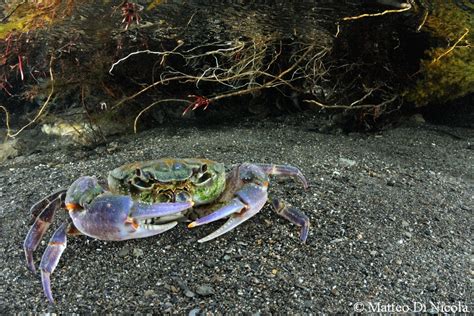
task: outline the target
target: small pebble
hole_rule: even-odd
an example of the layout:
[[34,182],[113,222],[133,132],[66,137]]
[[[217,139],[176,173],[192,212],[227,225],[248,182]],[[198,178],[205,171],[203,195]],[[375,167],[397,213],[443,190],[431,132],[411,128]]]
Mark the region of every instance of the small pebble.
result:
[[200,314],[201,310],[200,308],[195,308],[191,310],[190,311],[188,315],[189,316],[196,316]]
[[150,290],[146,290],[144,293],[145,298],[146,297],[150,297],[155,295],[155,291],[151,289]]
[[223,258],[224,261],[228,261],[232,258],[228,255],[225,255]]
[[407,226],[408,228],[409,224],[407,221],[403,220],[402,223],[402,227],[406,228]]
[[371,252],[370,250],[370,255],[373,256],[377,255],[377,251],[373,250]]
[[118,254],[119,257],[124,257],[128,255],[129,254],[129,250],[128,247],[125,247],[121,249]]
[[427,288],[428,291],[433,292],[437,290],[437,287],[436,283],[431,283],[433,284],[430,284]]
[[412,237],[412,233],[408,232],[404,232],[403,235],[408,238],[411,238]]
[[314,307],[315,303],[313,300],[304,300],[303,305],[306,308],[310,308]]
[[144,252],[139,248],[134,248],[133,251],[133,256],[138,257],[139,257],[143,256]]
[[100,146],[96,148],[95,149],[94,151],[98,154],[103,154],[105,152],[106,148],[101,146]]
[[207,285],[201,285],[197,287],[196,292],[198,294],[202,296],[210,296],[214,294],[214,290],[211,286]]
[[185,296],[189,298],[193,298],[195,295],[195,293],[189,290],[186,290],[184,294],[185,294]]
[[416,294],[421,293],[422,293],[422,289],[417,288],[413,287],[409,289],[411,290],[410,291],[414,293],[418,293]]
[[354,167],[352,166],[356,165],[356,161],[344,158],[340,158],[339,161],[340,165],[344,167]]
[[111,142],[107,147],[106,149],[108,153],[112,153],[118,150],[118,143],[116,142]]

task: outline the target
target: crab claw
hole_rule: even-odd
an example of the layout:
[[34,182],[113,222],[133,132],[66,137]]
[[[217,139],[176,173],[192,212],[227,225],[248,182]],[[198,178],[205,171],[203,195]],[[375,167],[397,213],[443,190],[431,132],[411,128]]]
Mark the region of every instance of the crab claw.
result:
[[[236,196],[218,210],[191,223],[187,226],[190,228],[206,224],[229,216],[229,218],[226,223],[217,230],[209,235],[199,240],[199,242],[205,242],[213,239],[231,230],[244,222],[259,212],[265,204],[268,198],[267,191],[270,175],[290,177],[300,182],[306,190],[308,187],[308,182],[300,170],[296,167],[285,165],[259,164],[246,164],[239,165],[232,170],[227,178],[227,184],[231,189],[222,195],[221,201],[227,201],[232,195]],[[300,238],[304,243],[307,238],[310,225],[309,218],[299,210],[279,200],[273,200],[273,207],[277,214],[297,225],[301,227]],[[234,191],[234,189],[240,187],[240,190]]]
[[260,211],[267,201],[267,185],[259,185],[252,183],[250,183],[245,185],[242,189],[236,192],[236,197],[233,199],[226,205],[216,211],[193,222],[187,226],[191,228],[212,222],[228,216],[230,216],[226,223],[209,235],[199,240],[200,243],[209,241],[222,235],[238,226],[252,217]]
[[77,208],[72,205],[66,205],[75,226],[79,231],[88,236],[103,240],[123,240],[148,237],[161,233],[175,226],[178,222],[173,222],[161,225],[146,224],[145,220],[179,213],[194,206],[192,202],[166,203],[149,204],[133,201],[131,197],[123,195],[118,195],[104,194],[98,196],[89,204],[85,204],[82,208]]

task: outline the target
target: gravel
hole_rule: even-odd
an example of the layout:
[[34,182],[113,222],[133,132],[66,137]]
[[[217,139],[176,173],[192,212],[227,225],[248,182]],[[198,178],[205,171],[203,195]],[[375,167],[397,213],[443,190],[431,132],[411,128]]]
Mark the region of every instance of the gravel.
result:
[[[427,304],[427,310],[433,310],[429,302],[448,305],[461,304],[472,308],[471,278],[473,187],[473,130],[425,124],[402,126],[375,134],[318,134],[318,121],[309,113],[262,121],[246,120],[236,124],[209,126],[197,125],[160,127],[139,134],[112,138],[102,151],[70,146],[58,150],[54,140],[14,159],[7,160],[0,167],[0,314],[24,312],[41,313],[177,313],[181,314],[220,313],[280,313],[351,312],[362,306],[366,308],[379,304],[413,307],[415,303]],[[221,223],[190,229],[183,224],[157,237],[119,242],[105,242],[81,236],[68,238],[68,246],[51,280],[56,305],[49,304],[43,294],[39,274],[32,274],[25,266],[22,244],[30,224],[29,206],[54,190],[65,187],[81,175],[95,175],[105,181],[107,171],[126,162],[153,159],[161,157],[205,157],[223,162],[228,166],[242,162],[264,162],[299,166],[312,185],[306,192],[294,181],[275,179],[270,185],[270,195],[285,199],[308,214],[312,225],[306,245],[299,242],[297,227],[278,217],[267,206],[256,216],[231,232],[211,242],[200,244],[195,241],[219,227]],[[52,227],[34,254],[37,266],[52,231]],[[52,226],[57,227],[67,214],[59,212]]]
[[210,296],[214,294],[215,292],[213,288],[211,286],[207,285],[201,285],[196,288],[196,293],[202,296]]

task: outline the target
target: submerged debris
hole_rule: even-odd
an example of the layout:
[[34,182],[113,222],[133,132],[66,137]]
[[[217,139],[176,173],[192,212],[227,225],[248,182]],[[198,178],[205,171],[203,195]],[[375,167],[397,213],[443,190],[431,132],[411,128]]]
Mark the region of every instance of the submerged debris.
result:
[[42,132],[48,135],[52,135],[69,138],[74,142],[84,145],[90,144],[93,138],[94,132],[97,128],[88,123],[56,123],[52,124],[44,124],[41,129]]

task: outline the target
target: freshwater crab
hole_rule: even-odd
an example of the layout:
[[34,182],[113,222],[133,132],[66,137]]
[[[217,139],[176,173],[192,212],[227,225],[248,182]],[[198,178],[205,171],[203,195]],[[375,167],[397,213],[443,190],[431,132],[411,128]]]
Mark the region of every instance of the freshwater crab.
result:
[[[35,220],[24,241],[24,249],[28,268],[35,273],[33,253],[50,225],[57,210],[63,208],[68,211],[69,217],[54,233],[42,257],[40,265],[43,290],[50,303],[54,302],[51,289],[50,278],[66,246],[66,235],[82,234],[102,240],[123,240],[148,237],[164,232],[172,228],[181,220],[190,221],[189,228],[195,227],[228,217],[226,222],[214,232],[198,241],[205,242],[213,239],[233,229],[259,212],[267,201],[267,192],[270,174],[291,177],[299,181],[306,190],[308,186],[306,179],[298,168],[286,165],[258,164],[243,163],[235,166],[226,174],[223,164],[208,159],[164,159],[126,164],[111,171],[108,176],[108,191],[102,188],[95,177],[84,176],[79,178],[66,190],[60,190],[39,201],[31,207],[31,212]],[[281,216],[301,227],[300,236],[301,241],[306,242],[310,223],[308,217],[295,208],[280,200],[272,200],[273,209]]]

